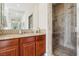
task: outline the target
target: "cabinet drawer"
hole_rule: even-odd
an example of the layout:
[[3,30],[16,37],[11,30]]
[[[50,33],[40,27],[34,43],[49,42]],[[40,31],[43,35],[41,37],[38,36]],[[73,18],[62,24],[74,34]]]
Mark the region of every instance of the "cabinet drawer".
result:
[[20,39],[20,43],[25,43],[35,41],[35,37],[25,37]]
[[18,39],[9,39],[7,40],[1,40],[0,43],[0,48],[4,48],[5,47],[14,45],[18,45]]
[[43,40],[45,40],[45,37],[47,36],[43,35],[38,35],[40,36],[36,36],[36,41]]

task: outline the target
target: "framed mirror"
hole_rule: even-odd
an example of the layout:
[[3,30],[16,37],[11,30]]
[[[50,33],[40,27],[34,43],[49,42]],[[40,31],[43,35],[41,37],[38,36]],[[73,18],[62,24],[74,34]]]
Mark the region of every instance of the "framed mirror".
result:
[[[37,11],[39,11],[34,8],[36,8],[36,4],[30,3],[0,3],[0,29],[6,29],[4,30],[9,29],[31,29],[35,28],[34,25],[37,25],[39,20],[34,17],[37,17],[38,13]],[[36,24],[33,22],[37,22],[37,24]],[[38,25],[37,27],[39,27]],[[36,15],[36,13],[37,13],[37,14]]]

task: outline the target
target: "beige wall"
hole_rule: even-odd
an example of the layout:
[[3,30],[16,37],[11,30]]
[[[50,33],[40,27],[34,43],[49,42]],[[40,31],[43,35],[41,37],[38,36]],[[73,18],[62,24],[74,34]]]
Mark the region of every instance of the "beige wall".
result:
[[47,4],[45,3],[40,3],[39,6],[39,27],[42,29],[46,29],[46,25],[47,17]]

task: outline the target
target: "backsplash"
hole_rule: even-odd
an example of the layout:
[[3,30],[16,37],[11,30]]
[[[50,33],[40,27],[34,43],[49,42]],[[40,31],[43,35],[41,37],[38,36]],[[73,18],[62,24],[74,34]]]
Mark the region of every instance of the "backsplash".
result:
[[[19,30],[14,30],[10,29],[12,30],[0,30],[0,35],[7,34],[19,34]],[[21,33],[33,33],[33,31],[31,30],[23,29],[25,30],[21,30]]]
[[[30,30],[26,29],[18,30],[14,30],[10,29],[11,30],[0,30],[0,35],[9,34],[20,34],[19,30],[20,31],[21,31],[22,35],[24,33],[34,33],[35,32],[36,34],[36,30]],[[46,33],[45,29],[41,29],[40,32],[45,33]]]

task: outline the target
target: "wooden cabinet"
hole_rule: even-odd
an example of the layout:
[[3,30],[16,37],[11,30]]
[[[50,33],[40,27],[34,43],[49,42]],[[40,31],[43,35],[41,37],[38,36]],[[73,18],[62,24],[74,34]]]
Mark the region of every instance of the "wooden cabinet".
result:
[[40,36],[35,36],[31,37],[33,36],[29,37],[24,37],[15,39],[1,40],[0,41],[0,56],[36,56],[34,55],[39,56],[44,55],[45,51],[45,35],[38,35]]
[[20,45],[20,53],[21,51],[20,55],[23,56],[35,56],[35,37],[28,37],[26,38],[21,38]]
[[18,47],[18,39],[13,39],[9,40],[1,40],[0,43],[0,56],[18,56],[19,55],[18,50],[19,52]]
[[36,36],[36,56],[39,56],[44,55],[45,51],[46,44],[45,43],[45,35],[40,35],[42,36]]
[[11,47],[6,47],[2,49],[0,49],[0,56],[18,56],[18,46],[13,46]]

